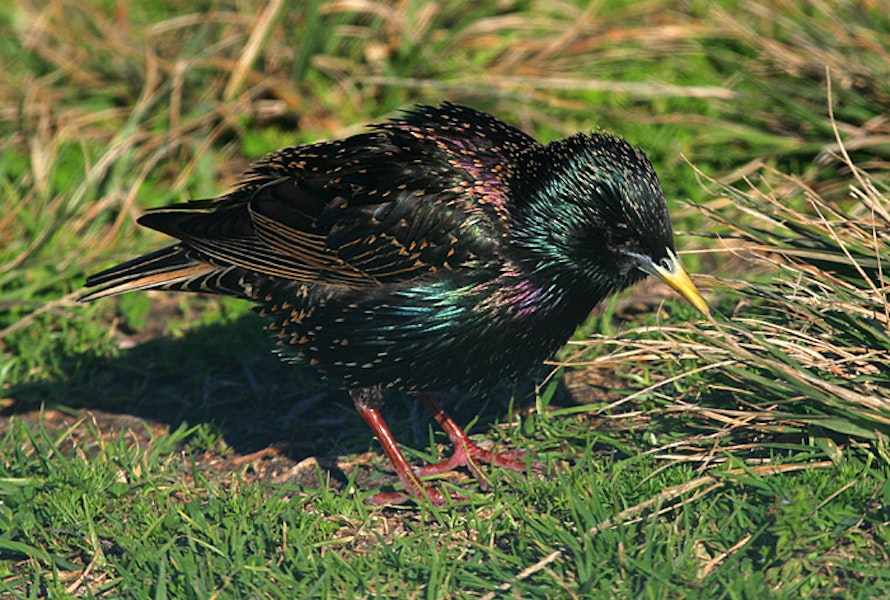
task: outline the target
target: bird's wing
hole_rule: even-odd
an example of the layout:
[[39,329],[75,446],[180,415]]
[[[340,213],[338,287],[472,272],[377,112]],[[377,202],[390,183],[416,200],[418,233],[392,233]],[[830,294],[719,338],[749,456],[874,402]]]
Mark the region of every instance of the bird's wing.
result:
[[175,205],[151,211],[139,219],[142,224],[177,237],[216,264],[229,265],[285,279],[357,288],[414,279],[430,272],[475,267],[490,260],[506,234],[509,190],[508,174],[510,154],[534,142],[524,134],[472,109],[445,105],[436,109],[424,106],[402,118],[379,126],[372,132],[338,141],[286,149],[269,155],[252,168],[234,192],[220,198]]

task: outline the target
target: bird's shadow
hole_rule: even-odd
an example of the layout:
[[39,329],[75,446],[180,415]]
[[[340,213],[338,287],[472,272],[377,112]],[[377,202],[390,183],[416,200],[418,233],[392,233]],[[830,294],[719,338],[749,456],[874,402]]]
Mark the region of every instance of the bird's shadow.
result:
[[[179,337],[162,336],[120,351],[116,356],[77,355],[61,357],[59,375],[49,380],[15,385],[4,391],[7,402],[0,415],[6,423],[9,417],[32,418],[49,409],[77,416],[89,410],[93,421],[112,429],[134,428],[140,420],[176,427],[209,423],[236,455],[248,455],[273,446],[290,461],[299,462],[311,456],[323,457],[328,465],[336,464],[335,457],[376,448],[373,435],[353,407],[348,394],[325,381],[312,369],[282,362],[273,351],[275,345],[263,328],[264,320],[250,313],[230,321],[193,328]],[[423,450],[429,445],[430,417],[415,399],[397,392],[387,392],[383,413],[400,443]],[[503,418],[513,390],[505,388],[482,397],[456,392],[448,393],[443,399],[446,408],[460,424],[476,422],[475,432],[483,432],[494,422]],[[526,386],[526,402],[532,398]]]

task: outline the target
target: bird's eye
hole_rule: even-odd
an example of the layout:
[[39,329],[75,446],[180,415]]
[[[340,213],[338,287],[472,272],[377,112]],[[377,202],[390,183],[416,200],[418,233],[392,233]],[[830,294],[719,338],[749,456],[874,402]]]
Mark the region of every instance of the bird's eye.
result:
[[609,248],[616,251],[626,250],[631,238],[631,234],[629,226],[626,223],[620,222],[606,230],[606,241]]

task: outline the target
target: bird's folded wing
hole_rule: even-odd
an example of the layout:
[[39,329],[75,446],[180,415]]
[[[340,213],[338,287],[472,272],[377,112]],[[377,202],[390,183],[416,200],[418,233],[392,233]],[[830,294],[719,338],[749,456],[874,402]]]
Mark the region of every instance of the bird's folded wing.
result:
[[[269,155],[253,166],[232,192],[217,199],[201,200],[155,209],[140,217],[139,223],[174,236],[218,266],[233,266],[282,279],[362,289],[393,282],[409,281],[442,270],[457,270],[492,263],[509,228],[507,166],[509,155],[537,142],[509,126],[475,122],[489,117],[450,105],[422,107],[369,132],[338,141],[287,148]],[[438,135],[420,124],[432,120]],[[469,135],[474,145],[458,141]]]

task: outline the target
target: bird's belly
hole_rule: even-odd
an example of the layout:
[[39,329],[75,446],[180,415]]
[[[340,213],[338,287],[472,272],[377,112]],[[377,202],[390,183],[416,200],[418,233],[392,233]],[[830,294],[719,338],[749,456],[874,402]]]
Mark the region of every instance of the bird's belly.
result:
[[326,377],[345,387],[394,387],[415,391],[433,391],[451,388],[476,389],[488,387],[502,381],[526,376],[565,342],[586,314],[579,316],[532,310],[503,302],[497,295],[505,288],[485,289],[475,285],[452,289],[444,285],[402,289],[374,294],[325,294],[313,289],[293,303],[267,307],[265,312],[274,319],[270,327],[278,336],[282,355],[289,360],[315,367]]

